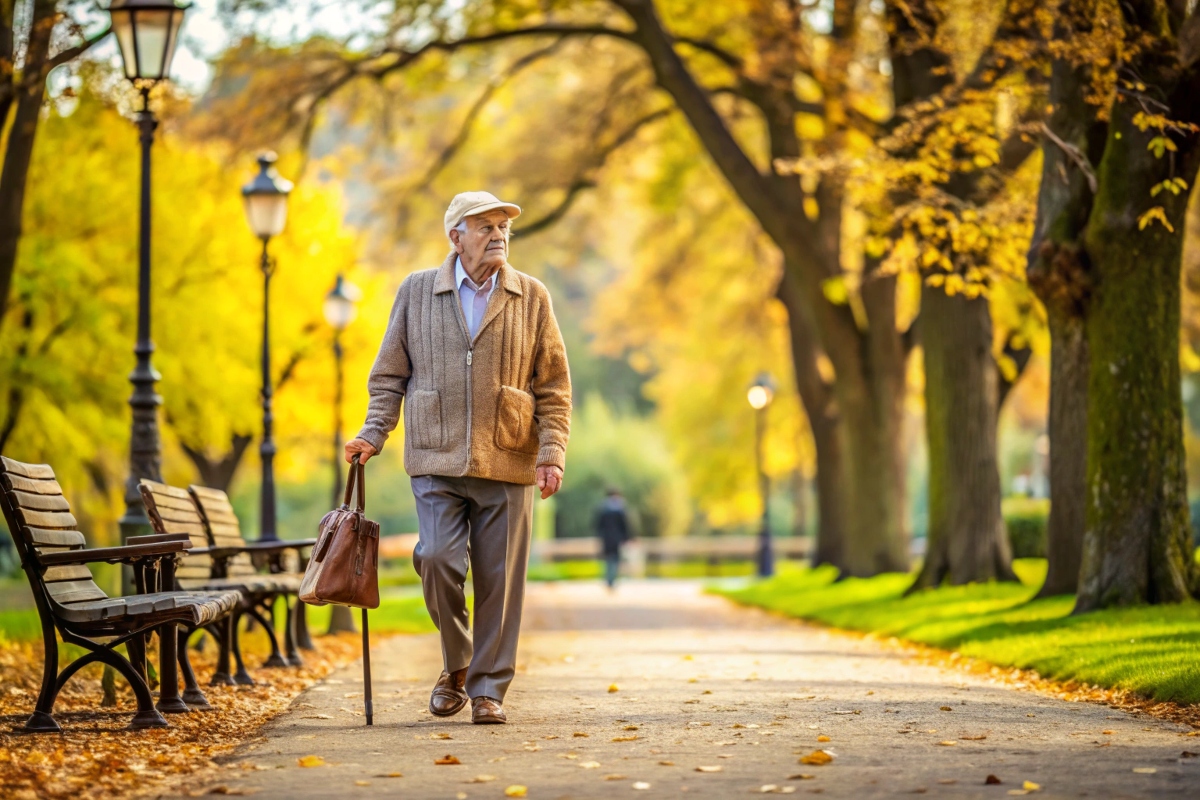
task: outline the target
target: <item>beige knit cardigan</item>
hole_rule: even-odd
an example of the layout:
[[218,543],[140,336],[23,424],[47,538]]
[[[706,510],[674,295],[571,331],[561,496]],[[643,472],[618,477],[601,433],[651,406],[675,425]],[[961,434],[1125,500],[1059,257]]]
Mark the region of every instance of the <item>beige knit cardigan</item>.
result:
[[412,273],[400,285],[383,341],[368,380],[369,403],[366,421],[358,436],[381,450],[390,432],[397,426],[404,399],[405,469],[411,475],[470,476],[523,484],[535,484],[537,465],[564,466],[571,411],[571,387],[566,351],[545,285],[505,263],[496,274],[497,282],[473,341],[469,335],[455,281],[455,252],[451,252],[441,267]]

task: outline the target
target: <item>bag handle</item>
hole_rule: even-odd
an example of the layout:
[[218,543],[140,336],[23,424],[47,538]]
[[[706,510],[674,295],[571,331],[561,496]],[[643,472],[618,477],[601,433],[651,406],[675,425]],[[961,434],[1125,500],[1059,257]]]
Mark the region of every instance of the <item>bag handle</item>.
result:
[[355,511],[362,513],[365,508],[365,467],[360,461],[360,454],[355,454],[352,459],[351,465],[349,469],[343,504],[343,508],[349,509],[352,492],[357,488]]

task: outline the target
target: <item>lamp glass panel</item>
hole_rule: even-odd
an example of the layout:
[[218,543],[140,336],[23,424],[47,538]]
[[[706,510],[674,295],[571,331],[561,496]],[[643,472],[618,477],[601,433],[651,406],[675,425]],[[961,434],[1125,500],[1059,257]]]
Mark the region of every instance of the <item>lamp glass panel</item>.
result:
[[136,71],[137,61],[131,12],[127,10],[115,10],[111,11],[112,25],[120,49],[126,76],[130,81],[137,77]]
[[282,232],[286,223],[287,209],[287,196],[283,194],[252,194],[244,196],[247,219],[251,230],[260,238],[266,238],[276,236]]
[[163,70],[163,77],[167,77],[170,71],[174,56],[178,40],[179,31],[183,23],[184,15],[184,11],[181,9],[171,12],[171,18],[169,26],[168,36],[162,70]]
[[164,64],[169,35],[172,12],[167,10],[142,9],[137,11],[134,17],[134,34],[137,40],[138,56],[138,77],[151,80],[161,79],[164,74]]
[[355,320],[357,313],[356,305],[346,297],[335,294],[330,294],[325,298],[323,310],[326,320],[335,330],[342,330]]

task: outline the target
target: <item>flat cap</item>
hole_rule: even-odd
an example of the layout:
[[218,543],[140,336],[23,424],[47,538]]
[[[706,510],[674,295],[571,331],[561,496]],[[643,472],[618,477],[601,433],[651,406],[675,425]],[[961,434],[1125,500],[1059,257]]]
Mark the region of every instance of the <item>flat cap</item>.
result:
[[503,209],[510,219],[515,218],[521,214],[521,208],[515,204],[502,201],[490,193],[483,191],[470,191],[457,194],[450,203],[444,218],[444,226],[446,235],[460,223],[464,218],[496,209]]

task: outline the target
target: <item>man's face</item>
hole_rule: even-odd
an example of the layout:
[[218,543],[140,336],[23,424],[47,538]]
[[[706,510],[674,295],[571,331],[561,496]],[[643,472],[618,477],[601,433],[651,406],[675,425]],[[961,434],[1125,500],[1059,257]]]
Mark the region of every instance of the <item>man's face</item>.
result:
[[464,267],[473,277],[486,276],[504,264],[507,260],[510,219],[502,209],[496,209],[477,215],[469,216],[465,220],[468,229],[465,233],[455,230],[451,232],[452,241],[463,262]]

